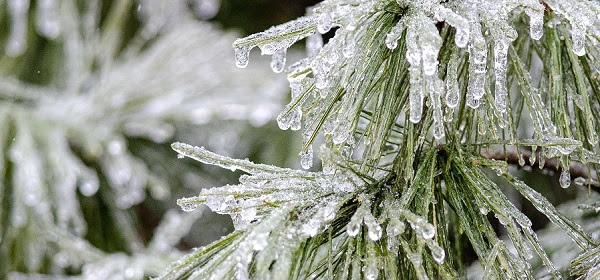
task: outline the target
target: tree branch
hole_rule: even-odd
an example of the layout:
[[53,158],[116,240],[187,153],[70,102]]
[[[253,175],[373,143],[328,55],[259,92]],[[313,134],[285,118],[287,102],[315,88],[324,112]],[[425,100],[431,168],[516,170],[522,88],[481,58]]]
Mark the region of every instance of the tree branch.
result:
[[[482,156],[488,159],[501,160],[506,162],[509,164],[519,166],[519,154],[515,151],[506,151],[506,154],[502,151],[485,150],[481,152]],[[598,182],[598,176],[585,165],[579,162],[571,162],[570,165],[569,170],[572,179],[579,178],[590,179],[594,182]],[[561,170],[556,158],[545,158],[545,163],[542,169],[553,171]],[[531,151],[523,151],[522,155],[525,161],[525,165],[534,168],[539,168],[539,161],[540,157],[539,153],[536,153],[536,162],[532,165],[530,161]]]

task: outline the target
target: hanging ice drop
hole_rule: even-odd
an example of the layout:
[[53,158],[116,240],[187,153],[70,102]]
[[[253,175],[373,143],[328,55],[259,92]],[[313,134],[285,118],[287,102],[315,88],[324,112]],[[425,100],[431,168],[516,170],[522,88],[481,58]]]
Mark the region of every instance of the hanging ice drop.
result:
[[561,172],[559,182],[561,187],[563,188],[567,188],[570,186],[571,182],[571,178],[570,173],[568,169],[565,169]]
[[317,20],[317,29],[319,33],[324,34],[326,33],[332,28],[333,22],[332,16],[330,12],[324,11],[318,15]]
[[585,43],[585,27],[574,27],[574,30],[571,31],[572,35],[573,47],[573,51],[576,55],[581,56],[585,55],[586,54]]
[[434,245],[430,247],[430,248],[432,256],[437,263],[442,264],[443,264],[445,257],[445,251],[441,247],[437,245]]
[[272,56],[272,60],[270,65],[272,69],[275,73],[281,73],[283,70],[285,66],[286,60],[286,55],[287,49],[283,48],[280,49],[275,51]]
[[244,68],[248,65],[250,48],[249,46],[238,46],[240,47],[235,47],[235,58],[236,66],[240,68]]
[[312,146],[310,146],[306,149],[307,150],[299,153],[299,154],[301,158],[301,164],[302,168],[306,169],[310,169],[312,167],[313,163],[313,153]]

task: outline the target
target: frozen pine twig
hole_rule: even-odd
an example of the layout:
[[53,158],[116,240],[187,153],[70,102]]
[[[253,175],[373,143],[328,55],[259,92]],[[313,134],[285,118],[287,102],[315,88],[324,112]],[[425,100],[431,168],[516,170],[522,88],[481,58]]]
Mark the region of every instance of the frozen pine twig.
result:
[[[251,51],[258,46],[263,55],[271,55],[273,72],[286,72],[291,90],[291,101],[276,118],[281,129],[301,130],[303,142],[297,149],[303,169],[313,168],[313,146],[321,142],[318,154],[322,168],[313,178],[299,176],[291,171],[217,156],[203,150],[183,155],[227,168],[238,168],[251,174],[241,176],[239,185],[203,190],[197,197],[180,200],[180,206],[207,204],[214,210],[245,221],[234,234],[183,258],[163,275],[164,280],[184,277],[226,279],[303,279],[307,278],[352,279],[453,279],[466,276],[464,257],[467,241],[474,250],[488,278],[533,279],[548,275],[561,279],[567,274],[568,266],[556,266],[533,229],[534,223],[505,194],[504,185],[512,188],[570,237],[579,249],[591,253],[573,261],[572,275],[595,275],[595,270],[582,259],[593,258],[599,241],[561,213],[545,197],[509,172],[508,164],[525,165],[524,153],[532,165],[562,169],[559,185],[566,189],[577,176],[594,180],[600,166],[598,141],[600,108],[600,44],[599,17],[600,5],[596,1],[478,0],[457,1],[415,0],[326,0],[309,9],[305,16],[233,42],[237,67],[247,67]],[[287,48],[305,38],[307,57],[295,63],[286,63]],[[545,272],[530,270],[533,255],[537,256]],[[494,230],[493,221],[503,227],[504,239]],[[334,35],[325,44],[322,35],[333,30]],[[491,178],[488,168],[496,172],[499,178]],[[175,143],[175,149],[182,154],[182,145]],[[508,250],[506,239],[517,250]]]

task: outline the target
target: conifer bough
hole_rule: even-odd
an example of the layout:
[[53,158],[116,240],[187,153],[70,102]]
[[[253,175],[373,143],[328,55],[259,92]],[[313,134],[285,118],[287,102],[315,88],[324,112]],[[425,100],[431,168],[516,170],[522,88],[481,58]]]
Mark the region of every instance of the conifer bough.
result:
[[[207,163],[244,171],[239,185],[203,190],[198,196],[177,201],[187,211],[204,202],[216,212],[232,215],[237,230],[214,244],[201,248],[177,262],[163,276],[164,280],[185,277],[201,279],[453,279],[466,276],[464,253],[468,239],[488,279],[531,279],[548,276],[558,279],[568,275],[568,268],[555,266],[542,248],[529,218],[504,195],[501,188],[513,188],[579,245],[582,256],[573,262],[572,276],[597,280],[600,263],[599,242],[562,214],[542,195],[508,172],[509,158],[516,154],[518,164],[524,166],[523,150],[529,150],[529,163],[543,168],[548,159],[561,171],[560,186],[567,189],[572,183],[596,185],[600,161],[598,138],[600,107],[600,2],[587,0],[515,0],[487,1],[481,0],[447,1],[425,0],[371,1],[329,0],[316,5],[303,17],[233,42],[237,66],[246,67],[251,49],[258,47],[263,55],[272,55],[271,68],[276,72],[286,71],[291,88],[291,101],[276,119],[281,129],[302,130],[304,145],[299,149],[302,167],[309,170],[313,163],[313,145],[318,134],[325,136],[319,150],[323,170],[314,172],[291,170],[223,157],[199,148],[176,142],[172,147],[182,155]],[[300,39],[306,39],[307,57],[286,68],[286,50]],[[529,261],[536,254],[548,271],[534,276]],[[571,163],[582,165],[589,171],[579,178],[570,178]],[[508,235],[503,241],[494,231],[491,223],[498,221]],[[335,29],[335,36],[323,44],[323,34]],[[500,152],[500,158],[485,157]]]

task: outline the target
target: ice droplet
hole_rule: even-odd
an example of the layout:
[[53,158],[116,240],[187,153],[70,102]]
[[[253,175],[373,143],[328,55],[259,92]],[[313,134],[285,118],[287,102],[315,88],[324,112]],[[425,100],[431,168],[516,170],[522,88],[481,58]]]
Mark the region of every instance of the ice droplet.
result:
[[181,198],[177,200],[177,204],[183,209],[181,210],[188,212],[193,211],[197,208],[199,204],[197,203],[198,197],[191,197],[187,198]]
[[275,51],[272,56],[272,60],[270,65],[272,70],[276,73],[281,73],[283,70],[285,66],[286,62],[286,55],[287,49],[283,48],[282,48]]
[[347,38],[345,42],[345,44],[342,50],[342,53],[345,58],[350,58],[353,56],[354,56],[356,45],[355,47],[355,42],[353,38]]
[[430,247],[430,248],[432,256],[435,261],[440,264],[443,264],[445,257],[445,251],[439,246],[435,244]]
[[249,59],[250,47],[248,46],[241,46],[235,48],[235,58],[236,66],[240,68],[244,68],[248,65]]
[[461,28],[457,29],[455,37],[455,44],[460,48],[465,48],[469,40],[469,30],[467,25],[467,28]]
[[306,38],[306,45],[307,55],[310,59],[311,58],[317,55],[321,50],[323,46],[323,40],[321,34],[314,34]]
[[12,0],[7,3],[8,7],[8,11],[11,17],[11,24],[12,24],[10,32],[8,39],[6,43],[6,54],[10,56],[18,56],[22,54],[26,49],[27,33],[27,19],[28,11],[30,4],[29,0]]
[[180,206],[183,211],[190,212],[195,210],[196,208],[197,210],[198,205],[193,203],[184,203],[180,204]]
[[299,153],[299,154],[301,158],[301,164],[302,168],[306,169],[310,169],[312,167],[313,163],[313,153],[312,146],[310,146],[306,149],[307,150]]
[[364,218],[364,222],[367,227],[368,231],[368,236],[371,240],[376,241],[380,239],[383,231],[381,227],[377,221],[372,215],[372,214],[368,213]]
[[322,11],[324,12],[320,13],[317,19],[317,29],[319,33],[324,34],[328,32],[332,27],[333,23],[333,19],[331,13],[326,11]]
[[354,237],[357,236],[360,229],[360,223],[354,222],[351,219],[350,223],[347,224],[347,228],[346,229],[347,233],[350,237]]
[[421,232],[423,236],[423,238],[428,239],[434,238],[435,230],[434,226],[428,223],[427,223],[421,227]]
[[568,169],[565,169],[561,172],[559,182],[561,187],[563,188],[567,188],[570,186],[571,182],[571,178],[570,173]]
[[585,43],[585,28],[581,27],[575,27],[576,29],[572,31],[573,51],[576,55],[581,56],[585,55],[586,54]]

